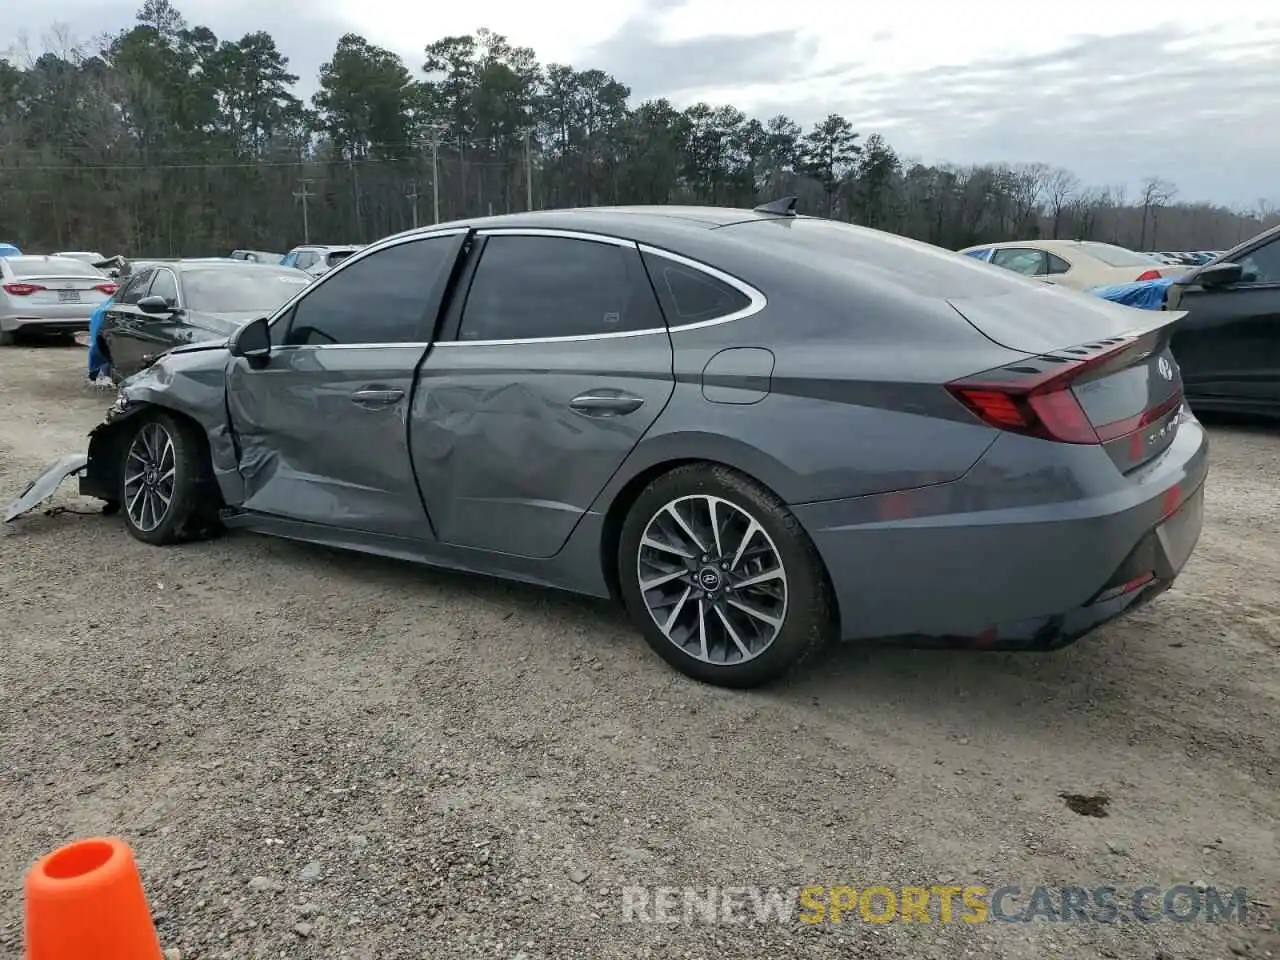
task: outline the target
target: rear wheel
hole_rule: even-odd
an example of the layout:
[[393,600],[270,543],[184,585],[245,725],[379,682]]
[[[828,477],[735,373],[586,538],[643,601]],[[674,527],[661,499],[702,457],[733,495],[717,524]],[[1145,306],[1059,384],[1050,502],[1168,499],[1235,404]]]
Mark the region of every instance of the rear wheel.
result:
[[216,499],[206,453],[196,427],[189,422],[166,414],[157,414],[139,422],[124,442],[120,474],[120,503],[129,532],[137,539],[153,545],[165,545],[187,541],[212,532],[216,527]]
[[14,331],[6,331],[0,330],[0,346],[10,346],[14,345],[16,339]]
[[808,536],[784,504],[758,484],[727,468],[701,464],[678,468],[656,479],[637,499],[624,523],[619,550],[621,589],[629,611],[652,648],[671,665],[695,679],[720,686],[742,688],[762,685],[781,678],[830,639],[834,629],[833,604],[825,570]]

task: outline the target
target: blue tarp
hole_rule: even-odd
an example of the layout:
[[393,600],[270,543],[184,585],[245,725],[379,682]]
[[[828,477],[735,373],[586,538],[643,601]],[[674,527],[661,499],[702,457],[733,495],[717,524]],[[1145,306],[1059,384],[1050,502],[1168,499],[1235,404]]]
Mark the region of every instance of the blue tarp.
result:
[[1161,310],[1164,306],[1167,288],[1175,282],[1175,278],[1163,278],[1152,280],[1131,282],[1092,289],[1088,292],[1110,301],[1141,309],[1154,310]]
[[16,257],[22,255],[20,249],[15,245],[7,243],[0,243],[0,257]]
[[98,336],[107,308],[111,302],[110,298],[93,312],[90,322],[88,354],[88,378],[95,381],[100,374],[105,373],[108,365],[98,348]]

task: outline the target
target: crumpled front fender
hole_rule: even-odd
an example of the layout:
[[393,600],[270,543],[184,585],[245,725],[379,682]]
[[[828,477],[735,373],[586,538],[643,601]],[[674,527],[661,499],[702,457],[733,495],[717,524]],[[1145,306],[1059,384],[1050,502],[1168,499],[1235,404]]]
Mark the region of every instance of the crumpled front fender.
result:
[[120,481],[119,472],[123,454],[122,446],[127,436],[126,427],[132,419],[151,407],[148,403],[129,404],[117,402],[108,412],[106,419],[90,431],[85,470],[80,474],[79,493],[114,504],[119,499]]

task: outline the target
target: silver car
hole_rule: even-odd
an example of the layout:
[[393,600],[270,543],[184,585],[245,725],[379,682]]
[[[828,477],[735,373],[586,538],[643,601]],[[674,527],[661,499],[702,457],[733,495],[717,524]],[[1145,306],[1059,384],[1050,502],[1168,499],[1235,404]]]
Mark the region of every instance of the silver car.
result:
[[95,310],[115,292],[117,285],[105,273],[84,261],[66,257],[25,255],[0,259],[0,345],[12,345],[17,334],[34,332],[69,335],[89,329],[90,319]]

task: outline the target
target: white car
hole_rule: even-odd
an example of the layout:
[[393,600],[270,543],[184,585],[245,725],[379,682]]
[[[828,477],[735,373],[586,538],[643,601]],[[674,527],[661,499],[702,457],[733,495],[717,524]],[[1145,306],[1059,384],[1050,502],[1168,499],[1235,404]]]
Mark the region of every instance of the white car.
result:
[[1022,242],[1016,241],[979,245],[963,249],[960,253],[1005,269],[1078,290],[1082,290],[1134,281],[1152,280],[1181,275],[1191,268],[1180,265],[1163,264],[1149,255],[1111,244],[1093,241],[1036,240]]
[[0,345],[12,345],[17,334],[32,332],[69,335],[89,329],[91,316],[99,306],[115,293],[118,285],[102,271],[88,263],[69,257],[24,255],[0,258]]

